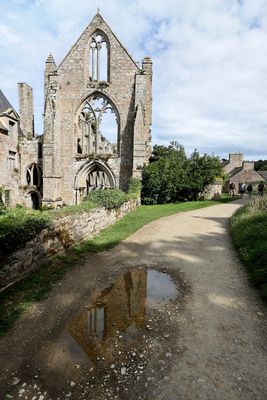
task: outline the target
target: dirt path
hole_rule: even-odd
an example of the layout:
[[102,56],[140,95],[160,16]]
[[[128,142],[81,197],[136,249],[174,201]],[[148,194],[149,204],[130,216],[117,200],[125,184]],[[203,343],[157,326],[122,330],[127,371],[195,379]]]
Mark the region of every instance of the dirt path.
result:
[[[50,399],[75,399],[102,400],[106,399],[131,400],[227,399],[262,400],[267,399],[267,374],[266,307],[262,304],[255,291],[247,284],[247,277],[231,246],[227,230],[229,218],[239,205],[235,203],[229,203],[163,218],[144,227],[111,251],[89,257],[71,271],[61,283],[55,286],[49,297],[20,319],[13,330],[0,341],[0,400],[8,393],[15,399],[43,400]],[[152,278],[161,278],[157,291],[163,290],[168,279],[177,286],[177,298],[166,301],[150,314],[140,299],[147,295],[153,285],[147,283]],[[84,320],[84,313],[89,311],[88,304],[94,304],[94,310],[111,310],[111,320],[99,314],[101,329],[95,331],[96,339],[93,346],[84,336],[85,325],[88,333],[93,323],[91,319]],[[147,288],[139,282],[146,282]],[[149,276],[147,271],[154,270]],[[139,283],[135,287],[135,278]]]

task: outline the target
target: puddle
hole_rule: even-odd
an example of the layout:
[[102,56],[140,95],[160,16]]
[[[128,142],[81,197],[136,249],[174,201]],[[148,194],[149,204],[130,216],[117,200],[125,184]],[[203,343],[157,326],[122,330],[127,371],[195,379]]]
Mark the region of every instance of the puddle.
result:
[[93,304],[86,305],[84,310],[68,325],[68,332],[88,357],[93,361],[102,357],[106,357],[111,358],[110,350],[114,350],[114,344],[112,340],[120,333],[119,340],[125,342],[134,341],[138,341],[139,337],[143,335],[143,330],[150,330],[149,321],[155,312],[161,309],[164,305],[168,304],[178,296],[178,291],[176,286],[169,275],[155,270],[138,270],[128,272],[121,276],[108,288],[103,291]]
[[171,367],[173,361],[180,351],[177,341],[179,330],[179,317],[185,300],[187,287],[179,270],[168,273],[166,269],[160,268],[154,269],[143,266],[120,276],[91,303],[84,306],[71,321],[67,323],[60,336],[54,343],[44,348],[40,355],[47,368],[42,369],[42,378],[45,382],[49,382],[51,391],[57,392],[59,400],[63,391],[67,393],[63,386],[70,385],[72,381],[79,384],[73,386],[71,391],[73,398],[105,400],[109,398],[123,400],[127,400],[130,392],[137,399],[146,399],[140,396],[141,392],[147,393],[150,389],[153,391]]

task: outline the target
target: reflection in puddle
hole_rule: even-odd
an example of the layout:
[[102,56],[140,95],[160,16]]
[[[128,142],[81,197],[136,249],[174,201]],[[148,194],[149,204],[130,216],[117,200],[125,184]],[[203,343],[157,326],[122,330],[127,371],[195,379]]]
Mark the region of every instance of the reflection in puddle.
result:
[[127,273],[119,277],[114,284],[108,288],[97,298],[95,302],[82,311],[76,319],[69,324],[68,331],[72,337],[87,356],[93,361],[103,356],[107,359],[111,359],[115,348],[117,347],[117,339],[120,343],[125,342],[125,346],[131,342],[139,341],[143,334],[143,329],[149,329],[148,321],[153,315],[153,313],[176,298],[178,294],[177,288],[168,274],[159,272],[155,270],[143,270],[139,269]]

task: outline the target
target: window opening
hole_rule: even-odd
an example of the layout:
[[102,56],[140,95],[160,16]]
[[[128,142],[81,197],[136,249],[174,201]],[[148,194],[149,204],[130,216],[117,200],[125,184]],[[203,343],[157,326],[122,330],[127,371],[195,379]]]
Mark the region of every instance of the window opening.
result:
[[15,123],[11,121],[9,121],[9,132],[10,136],[13,136],[14,134],[14,129]]
[[106,39],[102,33],[96,32],[91,39],[89,54],[90,76],[90,80],[95,81],[108,81],[108,50],[107,43]]
[[42,143],[38,142],[38,159],[42,159],[43,157],[43,152]]
[[8,160],[8,164],[9,170],[13,171],[16,167],[16,152],[10,151],[9,150]]
[[41,173],[40,169],[37,164],[32,164],[27,168],[26,175],[26,179],[27,185],[32,186],[41,186]]
[[10,199],[11,201],[10,196],[11,198],[10,194],[12,192],[8,189],[5,189],[7,190],[4,190],[4,202],[6,206],[9,206],[10,204]]
[[118,124],[117,115],[115,109],[108,100],[108,99],[98,94],[91,97],[85,104],[82,110],[79,118],[80,136],[77,140],[77,154],[117,154]]

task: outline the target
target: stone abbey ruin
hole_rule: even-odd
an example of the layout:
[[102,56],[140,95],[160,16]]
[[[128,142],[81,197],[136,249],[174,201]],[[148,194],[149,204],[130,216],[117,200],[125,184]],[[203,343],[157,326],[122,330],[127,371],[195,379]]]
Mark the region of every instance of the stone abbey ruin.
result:
[[60,64],[56,65],[51,53],[46,60],[44,78],[44,130],[42,136],[34,137],[33,95],[31,87],[25,83],[19,83],[19,94],[20,114],[16,112],[0,90],[0,132],[1,178],[2,198],[6,205],[13,206],[17,204],[34,208],[44,205],[55,207],[65,204],[72,205],[79,204],[91,190],[117,187],[126,190],[129,177],[140,177],[140,169],[150,156],[152,103],[152,62],[149,57],[145,57],[140,67],[123,46],[98,12]]

